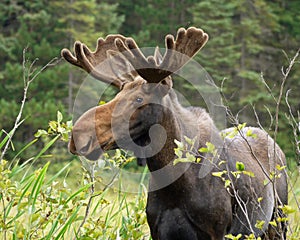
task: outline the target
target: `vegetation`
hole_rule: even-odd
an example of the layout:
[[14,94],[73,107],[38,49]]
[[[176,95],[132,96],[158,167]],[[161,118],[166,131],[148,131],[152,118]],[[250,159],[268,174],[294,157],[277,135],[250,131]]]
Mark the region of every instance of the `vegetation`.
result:
[[[198,26],[210,34],[210,40],[196,59],[210,74],[221,91],[229,114],[228,125],[244,123],[261,127],[270,132],[284,151],[288,161],[290,204],[286,209],[290,221],[289,239],[300,239],[300,211],[299,207],[300,191],[299,173],[300,155],[300,102],[300,88],[299,47],[300,37],[299,18],[300,2],[280,0],[273,1],[267,0],[246,1],[242,0],[214,1],[183,0],[178,2],[165,0],[141,1],[132,0],[119,2],[114,0],[52,1],[39,0],[27,1],[13,1],[7,0],[0,3],[0,141],[0,239],[149,239],[149,232],[145,216],[145,194],[144,179],[147,169],[137,169],[130,155],[119,152],[106,157],[106,165],[83,164],[67,153],[66,139],[71,127],[71,122],[63,121],[62,116],[71,120],[73,104],[77,91],[85,75],[60,60],[60,49],[72,46],[75,40],[80,40],[93,49],[97,38],[112,33],[118,33],[134,37],[140,46],[163,46],[163,36],[176,31],[178,27]],[[180,89],[190,103],[204,106],[196,92],[184,79],[175,78],[175,88]],[[122,177],[121,172],[112,170],[126,168],[142,173],[141,178],[134,180]],[[123,193],[118,185],[135,185],[137,195]],[[106,174],[111,181],[104,183],[101,174]],[[110,91],[101,100],[106,101],[111,97]],[[228,239],[238,239],[238,236],[228,236]],[[237,166],[237,170],[242,171],[242,166]]]

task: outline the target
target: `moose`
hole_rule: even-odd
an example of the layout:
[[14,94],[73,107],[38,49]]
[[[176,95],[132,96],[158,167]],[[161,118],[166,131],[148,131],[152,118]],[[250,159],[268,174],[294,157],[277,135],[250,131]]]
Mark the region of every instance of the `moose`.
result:
[[[96,79],[110,84],[118,88],[119,92],[112,100],[100,106],[95,106],[84,113],[74,124],[68,150],[73,154],[85,157],[90,160],[97,160],[104,151],[119,148],[133,151],[137,156],[145,159],[150,172],[149,188],[146,211],[152,238],[156,240],[173,240],[177,239],[200,240],[222,240],[227,235],[235,236],[242,234],[242,239],[250,235],[267,239],[285,239],[286,222],[269,223],[283,214],[279,206],[287,205],[287,177],[284,171],[279,172],[286,164],[285,156],[280,148],[264,130],[254,127],[239,128],[235,134],[230,134],[237,128],[231,128],[219,131],[207,111],[199,107],[182,107],[174,90],[171,75],[183,67],[207,42],[208,36],[202,29],[191,27],[187,29],[180,28],[175,36],[168,34],[165,38],[165,50],[163,54],[157,46],[153,55],[146,57],[133,39],[117,34],[98,39],[96,50],[92,52],[86,45],[76,40],[73,55],[69,49],[63,49],[61,53],[63,58],[70,63],[85,70]],[[201,162],[180,162],[174,165],[176,142],[186,142],[187,138],[194,139],[193,153]],[[214,146],[215,152],[204,151],[199,153],[198,149],[207,148],[209,144]],[[215,175],[221,172],[222,176]],[[237,170],[237,165],[242,166]]]

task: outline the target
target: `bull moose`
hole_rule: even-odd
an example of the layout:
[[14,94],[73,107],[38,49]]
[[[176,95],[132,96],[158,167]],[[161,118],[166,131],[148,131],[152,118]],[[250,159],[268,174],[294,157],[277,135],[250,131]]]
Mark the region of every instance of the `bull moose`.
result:
[[[146,159],[150,174],[149,190],[146,210],[148,222],[153,240],[173,240],[177,239],[200,240],[221,240],[228,236],[242,235],[242,239],[250,235],[267,239],[285,239],[286,223],[268,224],[281,213],[278,206],[287,204],[287,177],[284,171],[279,175],[277,167],[286,165],[284,153],[269,135],[259,128],[249,127],[240,128],[234,135],[230,134],[235,128],[218,131],[212,119],[204,109],[197,107],[183,107],[179,102],[173,88],[171,75],[180,69],[204,46],[209,36],[201,29],[191,27],[187,29],[179,28],[176,37],[170,34],[165,37],[165,51],[163,55],[157,46],[153,54],[146,58],[133,39],[117,34],[98,39],[96,50],[92,53],[86,45],[76,40],[73,55],[67,48],[61,51],[63,58],[72,64],[85,70],[96,79],[111,84],[121,90],[112,100],[103,105],[94,107],[85,112],[74,124],[68,150],[73,154],[83,156],[91,160],[97,160],[104,151],[119,148],[130,150]],[[176,142],[184,142],[188,139],[195,139],[193,155],[201,162],[181,162],[174,165]],[[206,149],[209,143],[214,146],[215,152],[204,151],[199,153],[198,149]],[[237,165],[243,166],[237,170]],[[215,173],[222,173],[218,177]]]

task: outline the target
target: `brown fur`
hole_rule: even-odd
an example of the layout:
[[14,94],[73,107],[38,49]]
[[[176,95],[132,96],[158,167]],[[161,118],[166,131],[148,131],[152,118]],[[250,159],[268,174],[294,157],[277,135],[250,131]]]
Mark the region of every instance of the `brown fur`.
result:
[[[286,174],[277,180],[275,196],[271,182],[264,186],[264,181],[277,164],[285,165],[284,155],[280,149],[273,141],[268,134],[257,128],[251,128],[258,138],[246,137],[247,127],[239,134],[233,138],[225,138],[224,142],[219,135],[210,117],[203,109],[195,108],[184,109],[178,102],[175,94],[171,91],[161,98],[159,103],[160,111],[152,112],[155,124],[159,124],[167,131],[167,139],[162,149],[155,155],[147,158],[147,163],[152,175],[150,182],[147,209],[147,216],[153,239],[177,239],[173,236],[191,236],[185,239],[223,239],[225,234],[230,233],[237,235],[238,233],[247,234],[251,232],[246,219],[234,197],[225,189],[223,181],[210,173],[223,170],[236,171],[235,166],[236,161],[243,162],[246,170],[254,173],[256,177],[249,177],[242,174],[238,180],[234,179],[234,186],[238,192],[240,200],[246,207],[251,226],[257,236],[262,235],[267,229],[267,223],[261,231],[254,227],[257,220],[263,220],[267,222],[271,220],[277,194],[282,204],[287,204]],[[109,103],[92,109],[81,117],[74,126],[72,139],[70,143],[70,152],[80,154],[77,149],[84,148],[86,143],[93,135],[92,131],[97,130],[89,149],[84,155],[88,156],[93,152],[101,153],[100,146],[105,150],[110,149],[118,139],[126,138],[123,131],[128,126],[121,121],[130,110],[133,100],[138,96],[144,96],[144,106],[147,107],[147,102],[154,96],[158,98],[155,93],[148,92],[147,83],[143,80],[137,80],[134,84],[130,83]],[[175,166],[171,165],[175,158],[174,151],[175,146],[174,139],[184,141],[183,135],[191,138],[198,137],[196,148],[205,147],[206,142],[213,142],[219,150],[221,157],[212,164],[209,160],[205,164],[211,164],[205,176],[200,178],[199,172],[206,167],[201,164],[181,163]],[[133,124],[138,119],[144,119],[143,110],[139,110],[130,120]],[[156,145],[160,145],[163,138],[161,130],[154,133]],[[118,127],[117,135],[113,136],[110,128],[112,121],[117,121]],[[117,114],[114,111],[119,102],[123,104]],[[228,161],[224,166],[217,166],[220,160]],[[263,198],[259,207],[258,200],[259,196]],[[233,131],[233,129],[228,129],[223,132]],[[146,143],[152,142],[145,138]],[[142,131],[149,129],[148,125]],[[274,145],[276,150],[274,158]]]
[[[178,30],[176,40],[171,36],[166,37],[167,52],[162,58],[157,49],[154,55],[146,59],[132,39],[114,36],[114,49],[128,51],[113,61],[112,68],[114,74],[102,81],[110,82],[121,89],[114,99],[104,105],[95,107],[83,114],[74,125],[69,148],[71,153],[85,156],[89,159],[96,161],[103,151],[116,148],[130,149],[137,154],[143,153],[142,158],[146,159],[151,174],[146,212],[152,238],[156,240],[192,239],[205,240],[223,240],[226,233],[248,235],[252,232],[257,236],[264,236],[277,239],[284,235],[285,225],[280,225],[275,229],[267,225],[275,216],[274,211],[278,204],[287,204],[287,188],[286,175],[283,171],[281,177],[266,183],[271,171],[276,171],[276,165],[286,165],[284,154],[265,131],[257,128],[250,128],[258,137],[247,137],[248,128],[243,129],[232,138],[226,137],[222,139],[207,111],[200,108],[185,108],[180,105],[172,88],[172,81],[169,75],[188,61],[183,58],[173,58],[172,50],[192,56],[204,45],[208,37],[203,31],[195,28]],[[184,142],[184,136],[196,139],[193,154],[201,158],[201,163],[179,163],[173,167],[175,139]],[[84,44],[76,43],[74,56],[65,49],[62,55],[71,63],[89,71],[98,64],[94,60],[100,47],[92,54]],[[236,162],[243,162],[246,171],[253,173],[255,178],[242,173],[237,179],[231,173],[236,171]],[[207,142],[213,143],[217,150],[217,156],[210,153],[199,153],[198,149],[206,146]],[[224,180],[211,174],[219,171],[228,171],[223,178],[231,180],[231,188],[224,188]],[[130,72],[124,77],[118,78],[118,68],[120,64],[125,67],[121,72]],[[261,230],[254,226],[258,220],[267,222]],[[105,77],[105,70],[97,69],[95,76]],[[104,50],[109,52],[105,40],[101,40]],[[160,66],[172,65],[169,69],[161,71]],[[225,129],[223,133],[233,131],[233,129]],[[110,39],[107,44],[113,44]]]

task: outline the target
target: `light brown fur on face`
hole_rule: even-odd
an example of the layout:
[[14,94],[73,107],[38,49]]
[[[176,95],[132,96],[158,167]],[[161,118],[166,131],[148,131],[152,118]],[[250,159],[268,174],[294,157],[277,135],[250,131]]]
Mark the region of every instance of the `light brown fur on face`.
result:
[[[138,109],[145,106],[149,103],[153,103],[157,102],[157,99],[153,99],[157,94],[161,96],[162,91],[164,96],[168,91],[160,89],[169,89],[168,85],[163,86],[148,84],[143,78],[137,78],[134,82],[126,83],[121,91],[116,96],[116,97],[106,104],[92,108],[81,116],[74,125],[69,147],[71,153],[78,155],[88,156],[95,151],[99,154],[104,150],[106,150],[115,146],[115,141],[121,138],[131,137],[127,136],[125,131],[128,129],[130,122],[134,122],[138,115],[140,115],[141,110]],[[140,103],[136,102],[137,98],[142,98],[144,102]],[[96,160],[94,154],[90,160]],[[114,131],[112,128],[114,123]]]

